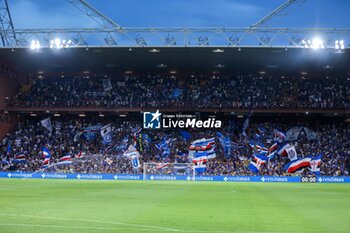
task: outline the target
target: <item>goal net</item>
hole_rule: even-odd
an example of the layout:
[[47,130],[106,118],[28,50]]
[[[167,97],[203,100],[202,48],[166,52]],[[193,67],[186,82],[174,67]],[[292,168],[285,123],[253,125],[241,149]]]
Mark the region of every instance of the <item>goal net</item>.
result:
[[195,171],[194,164],[192,163],[144,163],[143,166],[143,179],[146,180],[170,180],[172,179],[195,180]]

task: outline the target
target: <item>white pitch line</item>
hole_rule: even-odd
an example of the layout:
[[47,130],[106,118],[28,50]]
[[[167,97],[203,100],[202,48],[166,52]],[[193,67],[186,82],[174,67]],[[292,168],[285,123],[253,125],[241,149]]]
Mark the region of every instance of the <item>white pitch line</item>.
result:
[[54,217],[44,216],[28,215],[8,214],[6,214],[0,213],[1,216],[23,217],[26,218],[37,218],[44,219],[59,220],[66,221],[85,222],[90,222],[106,224],[121,225],[129,226],[134,227],[138,227],[149,228],[168,231],[179,231],[176,229],[169,228],[154,226],[149,225],[133,224],[125,223],[113,221],[106,221],[87,219],[80,219],[70,218]]
[[93,227],[75,226],[56,225],[51,225],[33,224],[18,224],[4,223],[0,223],[0,226],[5,226],[24,227],[30,227],[49,228],[55,228],[74,229],[95,230],[119,230],[146,231],[163,231],[165,230],[153,229],[146,229],[134,228],[136,229],[130,228],[121,228],[103,227]]
[[[146,225],[135,224],[131,224],[119,222],[107,221],[94,220],[84,219],[62,218],[58,217],[36,216],[30,215],[6,214],[0,213],[0,216],[7,216],[29,218],[34,218],[47,219],[67,221],[84,222],[89,222],[119,225],[123,225],[133,227],[144,227],[144,229],[140,228],[123,228],[101,227],[94,227],[76,226],[54,225],[27,224],[5,223],[0,223],[0,226],[14,226],[33,227],[37,227],[66,228],[70,229],[103,230],[123,230],[144,231],[167,232],[176,232],[199,233],[293,233],[293,231],[263,231],[265,232],[259,231],[225,231],[195,230],[185,230],[170,228]],[[319,232],[317,231],[311,231],[306,232]],[[333,231],[336,232],[338,231]]]

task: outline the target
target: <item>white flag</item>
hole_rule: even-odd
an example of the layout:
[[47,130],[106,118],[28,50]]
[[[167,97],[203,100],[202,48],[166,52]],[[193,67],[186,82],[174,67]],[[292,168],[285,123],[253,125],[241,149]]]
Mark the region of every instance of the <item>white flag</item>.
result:
[[45,128],[50,131],[51,134],[52,132],[52,125],[50,117],[47,118],[41,121],[41,125]]
[[102,82],[103,87],[104,91],[109,91],[113,89],[110,79],[103,79]]
[[297,153],[295,147],[296,146],[291,146],[287,148],[286,147],[286,151],[290,160],[292,161],[297,159],[298,157],[297,158]]

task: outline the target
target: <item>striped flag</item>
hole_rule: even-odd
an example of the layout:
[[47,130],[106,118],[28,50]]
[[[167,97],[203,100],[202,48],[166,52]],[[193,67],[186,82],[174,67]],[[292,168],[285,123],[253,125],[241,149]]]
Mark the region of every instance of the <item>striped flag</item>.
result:
[[44,158],[43,163],[43,165],[46,165],[50,163],[51,155],[50,151],[45,147],[44,146],[42,153]]
[[303,168],[308,167],[310,166],[310,162],[312,159],[312,157],[310,156],[309,156],[289,162],[284,168],[285,169],[287,173],[294,173],[299,170]]

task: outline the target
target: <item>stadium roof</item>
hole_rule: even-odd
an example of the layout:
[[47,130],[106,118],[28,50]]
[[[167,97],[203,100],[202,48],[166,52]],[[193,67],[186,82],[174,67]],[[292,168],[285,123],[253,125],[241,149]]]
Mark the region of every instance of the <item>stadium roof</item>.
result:
[[39,51],[33,51],[27,48],[7,49],[0,49],[0,58],[8,62],[21,71],[36,76],[39,72],[48,75],[66,74],[70,75],[86,73],[95,74],[120,74],[131,72],[138,74],[164,74],[168,73],[189,74],[207,74],[218,73],[225,74],[248,73],[259,73],[287,75],[294,75],[307,74],[311,76],[316,75],[343,75],[350,74],[350,69],[348,65],[350,61],[350,50],[318,49],[318,50],[302,48],[276,48],[254,47],[247,48],[229,47],[195,47],[127,47],[99,48],[95,47],[58,49],[43,49]]

